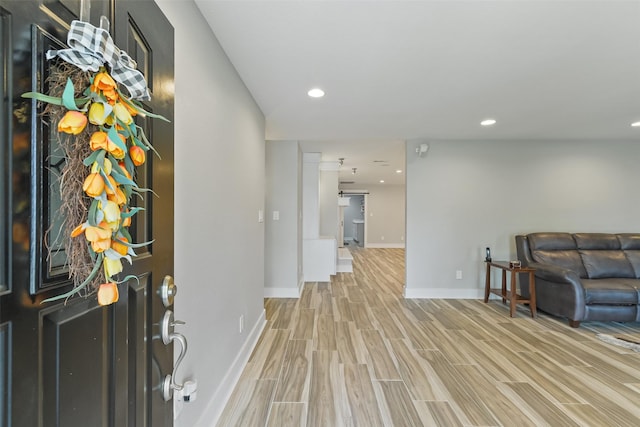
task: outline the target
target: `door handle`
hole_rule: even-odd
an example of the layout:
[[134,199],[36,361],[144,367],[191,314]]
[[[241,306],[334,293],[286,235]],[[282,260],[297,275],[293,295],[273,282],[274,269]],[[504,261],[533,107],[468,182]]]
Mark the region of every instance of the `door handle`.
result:
[[187,342],[186,338],[183,334],[175,332],[175,325],[184,325],[185,322],[174,319],[174,315],[171,310],[167,310],[165,313],[161,322],[161,335],[163,344],[168,345],[176,340],[181,346],[181,350],[173,368],[172,374],[166,375],[163,381],[162,386],[163,400],[168,401],[172,399],[174,390],[181,391],[184,389],[184,384],[175,382],[176,373],[187,352]]

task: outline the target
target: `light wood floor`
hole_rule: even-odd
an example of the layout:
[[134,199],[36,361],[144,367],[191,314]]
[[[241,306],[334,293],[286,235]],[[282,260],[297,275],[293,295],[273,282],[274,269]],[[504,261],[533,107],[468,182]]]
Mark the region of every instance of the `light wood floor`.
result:
[[569,328],[566,322],[541,313],[536,319],[531,319],[527,307],[519,306],[516,318],[509,318],[508,308],[499,301],[459,300],[405,300],[401,296],[404,273],[404,251],[400,249],[355,249],[354,254],[354,273],[340,273],[329,283],[307,283],[301,299],[266,299],[265,304],[268,323],[217,426],[310,426],[319,427],[344,426],[640,426],[640,354],[604,343],[595,338],[597,332],[640,335],[640,323],[623,324],[586,322],[578,329]]

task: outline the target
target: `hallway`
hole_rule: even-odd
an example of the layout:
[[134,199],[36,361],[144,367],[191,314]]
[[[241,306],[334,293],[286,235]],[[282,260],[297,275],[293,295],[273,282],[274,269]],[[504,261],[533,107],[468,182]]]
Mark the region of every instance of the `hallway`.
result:
[[358,249],[354,251],[354,273],[340,273],[329,283],[307,283],[300,299],[265,299],[267,325],[218,424],[222,427],[235,426],[396,426],[517,425],[521,426],[554,425],[634,425],[640,416],[640,354],[607,345],[594,338],[594,332],[639,333],[638,325],[586,323],[579,329],[569,328],[565,322],[543,315],[531,320],[526,307],[520,307],[515,318],[509,319],[507,307],[495,301],[485,304],[477,300],[406,300],[401,297],[404,272],[404,249]]

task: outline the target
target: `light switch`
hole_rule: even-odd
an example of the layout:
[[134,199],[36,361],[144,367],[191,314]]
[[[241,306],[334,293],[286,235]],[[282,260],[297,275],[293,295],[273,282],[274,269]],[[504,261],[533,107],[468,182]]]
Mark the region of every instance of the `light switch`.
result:
[[278,221],[279,219],[279,211],[273,211],[273,219],[274,221]]
[[258,213],[258,222],[260,223],[264,222],[264,212],[263,210],[259,210]]

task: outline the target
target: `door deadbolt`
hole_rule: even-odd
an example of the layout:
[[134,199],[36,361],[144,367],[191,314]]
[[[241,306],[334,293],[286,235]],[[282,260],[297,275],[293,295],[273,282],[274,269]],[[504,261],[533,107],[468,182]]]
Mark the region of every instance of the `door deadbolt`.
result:
[[163,280],[163,282],[160,288],[160,294],[163,304],[166,308],[173,305],[175,296],[177,292],[177,286],[175,285],[173,277],[169,275],[166,275]]

